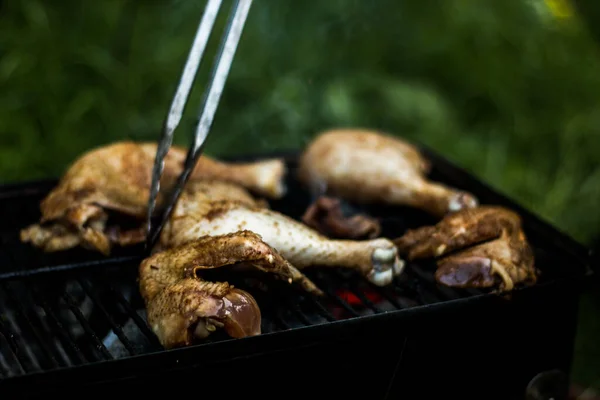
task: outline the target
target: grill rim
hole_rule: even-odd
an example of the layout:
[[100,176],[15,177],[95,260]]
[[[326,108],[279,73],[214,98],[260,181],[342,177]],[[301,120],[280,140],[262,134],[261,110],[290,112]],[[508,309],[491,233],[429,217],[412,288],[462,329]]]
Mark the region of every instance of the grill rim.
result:
[[[231,355],[227,360],[233,360],[259,354],[265,354],[316,345],[334,338],[340,332],[344,335],[363,330],[371,330],[389,323],[396,323],[412,319],[429,318],[437,314],[450,315],[454,312],[471,312],[478,307],[486,310],[490,307],[506,305],[503,298],[491,293],[483,293],[455,299],[449,299],[431,304],[423,304],[372,315],[360,316],[262,334],[258,336],[239,339],[230,339],[212,343],[205,343],[172,350],[162,350],[116,359],[99,361],[0,379],[0,387],[23,387],[27,385],[42,385],[50,387],[68,383],[72,385],[75,378],[82,385],[129,380],[154,373],[217,363]],[[444,181],[470,191],[477,196],[493,199],[492,203],[508,207],[520,214],[528,231],[544,244],[553,246],[553,250],[571,257],[573,268],[578,267],[579,272],[513,290],[511,303],[518,303],[521,296],[534,296],[538,291],[558,289],[566,286],[582,290],[593,274],[592,265],[593,253],[568,235],[462,168],[450,162],[423,145],[418,145],[420,149]],[[111,267],[142,259],[136,255],[97,260],[10,272],[0,274],[0,283],[20,279],[26,281],[44,274],[76,272],[87,267],[107,266]],[[16,183],[0,184],[0,198],[40,195],[57,184],[58,179],[43,179]],[[244,162],[259,159],[278,157],[293,165],[297,163],[299,151],[294,149],[280,151],[218,157],[228,162]]]

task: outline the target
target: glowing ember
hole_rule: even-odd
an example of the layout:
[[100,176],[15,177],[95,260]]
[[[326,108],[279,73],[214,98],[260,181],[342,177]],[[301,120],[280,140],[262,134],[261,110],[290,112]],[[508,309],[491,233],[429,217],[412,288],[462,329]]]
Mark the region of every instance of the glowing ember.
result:
[[[363,303],[358,296],[357,296],[352,292],[348,290],[344,289],[340,289],[336,291],[336,295],[347,303],[352,306],[357,305],[363,305]],[[377,292],[369,290],[365,291],[362,291],[362,295],[372,302],[372,303],[376,304],[382,301],[383,299]]]

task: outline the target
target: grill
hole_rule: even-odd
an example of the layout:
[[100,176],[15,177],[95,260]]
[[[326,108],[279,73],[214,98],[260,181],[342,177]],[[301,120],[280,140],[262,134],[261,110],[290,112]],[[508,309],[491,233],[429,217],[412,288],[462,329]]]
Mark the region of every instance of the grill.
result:
[[[164,352],[146,323],[143,304],[139,294],[136,279],[140,247],[118,250],[109,260],[83,249],[47,255],[18,241],[18,230],[39,219],[39,202],[56,182],[47,181],[5,186],[0,191],[1,234],[0,261],[0,392],[4,398],[39,398],[55,392],[64,397],[81,397],[83,391],[114,396],[118,387],[129,387],[136,395],[155,394],[158,389],[200,390],[200,394],[253,395],[259,398],[282,397],[291,392],[297,395],[381,398],[424,398],[453,395],[463,398],[524,398],[525,386],[540,372],[556,370],[569,374],[579,292],[591,273],[588,252],[574,241],[428,149],[422,149],[434,164],[431,178],[474,193],[485,204],[502,204],[520,213],[543,275],[537,284],[503,297],[477,290],[457,290],[436,285],[431,263],[409,263],[404,274],[388,287],[380,289],[346,271],[310,269],[306,274],[328,294],[320,300],[269,278],[244,274],[227,280],[252,292],[263,313],[262,336],[233,340],[217,335],[202,344]],[[426,215],[413,209],[377,206],[359,209],[381,219],[384,236],[397,237],[407,229],[435,222]],[[295,152],[280,154],[289,162],[288,194],[284,200],[270,202],[272,207],[298,219],[312,199],[293,179],[296,165]],[[259,157],[238,157],[240,161]]]

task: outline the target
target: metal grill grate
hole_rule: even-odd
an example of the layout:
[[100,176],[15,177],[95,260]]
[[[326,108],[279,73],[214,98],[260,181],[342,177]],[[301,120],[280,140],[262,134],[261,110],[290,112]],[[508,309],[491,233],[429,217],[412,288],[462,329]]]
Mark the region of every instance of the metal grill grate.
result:
[[[0,376],[5,378],[163,351],[146,322],[143,304],[139,294],[136,277],[139,260],[135,254],[138,249],[123,250],[107,261],[90,252],[79,250],[47,255],[18,242],[18,229],[39,219],[39,202],[52,186],[52,181],[0,193],[0,212],[5,221],[0,236]],[[316,298],[267,277],[247,275],[226,279],[235,285],[251,292],[260,306],[263,316],[262,333],[269,333],[401,310],[485,294],[477,290],[455,290],[437,285],[432,274],[434,266],[423,263],[408,263],[405,274],[388,287],[378,288],[348,271],[315,269],[306,271],[307,275],[328,294],[325,298]],[[433,222],[426,215],[411,209],[379,207],[361,210],[380,218],[384,236],[395,237],[412,228]],[[298,218],[312,200],[292,178],[295,165],[290,161],[289,195],[283,200],[271,203],[272,208]],[[556,254],[548,255],[543,251],[548,245],[535,245],[539,235],[532,235],[538,265],[544,268],[543,280],[568,275],[568,260],[562,260]],[[200,346],[206,346],[229,338],[216,335]],[[581,272],[573,268],[570,272],[574,274]]]
[[[2,378],[161,351],[161,347],[145,321],[145,313],[136,282],[137,264],[116,262],[91,271],[59,272],[38,277],[5,280],[0,283],[0,302],[3,311],[0,321],[0,373]],[[263,333],[274,332],[392,311],[449,300],[472,295],[468,293],[439,287],[422,267],[410,264],[406,275],[389,287],[380,289],[346,271],[309,271],[308,276],[327,292],[326,298],[318,298],[263,277],[257,284],[253,275],[228,281],[252,291],[263,313]],[[216,336],[205,343],[228,339]]]

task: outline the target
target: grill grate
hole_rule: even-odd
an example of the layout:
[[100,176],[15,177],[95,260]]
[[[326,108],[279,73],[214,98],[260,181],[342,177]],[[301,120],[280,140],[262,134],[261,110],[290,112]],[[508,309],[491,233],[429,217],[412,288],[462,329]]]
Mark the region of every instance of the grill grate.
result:
[[[0,212],[5,221],[0,236],[0,379],[164,351],[146,323],[143,304],[136,281],[139,248],[120,250],[110,259],[103,259],[94,253],[78,250],[48,255],[19,242],[17,230],[39,219],[39,202],[54,183],[50,182],[0,192]],[[275,332],[408,309],[464,298],[484,295],[480,290],[457,290],[440,286],[434,281],[432,265],[427,263],[408,263],[404,274],[387,287],[379,289],[350,271],[331,269],[313,269],[304,272],[327,293],[324,298],[317,298],[263,275],[241,275],[226,279],[237,286],[247,290],[256,298],[263,314],[262,333]],[[383,236],[396,237],[408,229],[432,223],[430,218],[417,210],[389,207],[359,210],[380,218]],[[542,251],[549,246],[537,235],[529,235],[535,251],[538,266],[543,266],[542,281],[579,273],[577,269],[563,268],[573,263]],[[291,177],[287,183],[289,194],[284,200],[271,202],[272,208],[297,218],[302,214],[312,199]],[[228,340],[225,336],[213,335],[200,346],[206,346],[217,341]],[[436,175],[434,170],[434,178],[459,186],[455,180]],[[294,175],[294,163],[290,161],[290,177]],[[473,190],[473,182],[461,186]],[[495,202],[492,198],[484,198],[482,202]]]
[[[146,322],[142,300],[137,291],[136,264],[116,262],[92,271],[58,272],[42,278],[34,277],[6,280],[0,283],[0,301],[3,311],[0,323],[0,373],[2,378],[161,351],[161,347]],[[376,287],[347,271],[309,271],[307,275],[328,293],[325,298],[318,298],[265,277],[257,285],[255,276],[249,275],[228,281],[252,291],[263,312],[263,333],[274,332],[387,312],[454,299],[470,295],[455,290],[440,288],[430,279],[421,279],[432,275],[419,266],[410,264],[405,275],[391,286],[383,289]],[[214,336],[207,343],[228,338]]]

